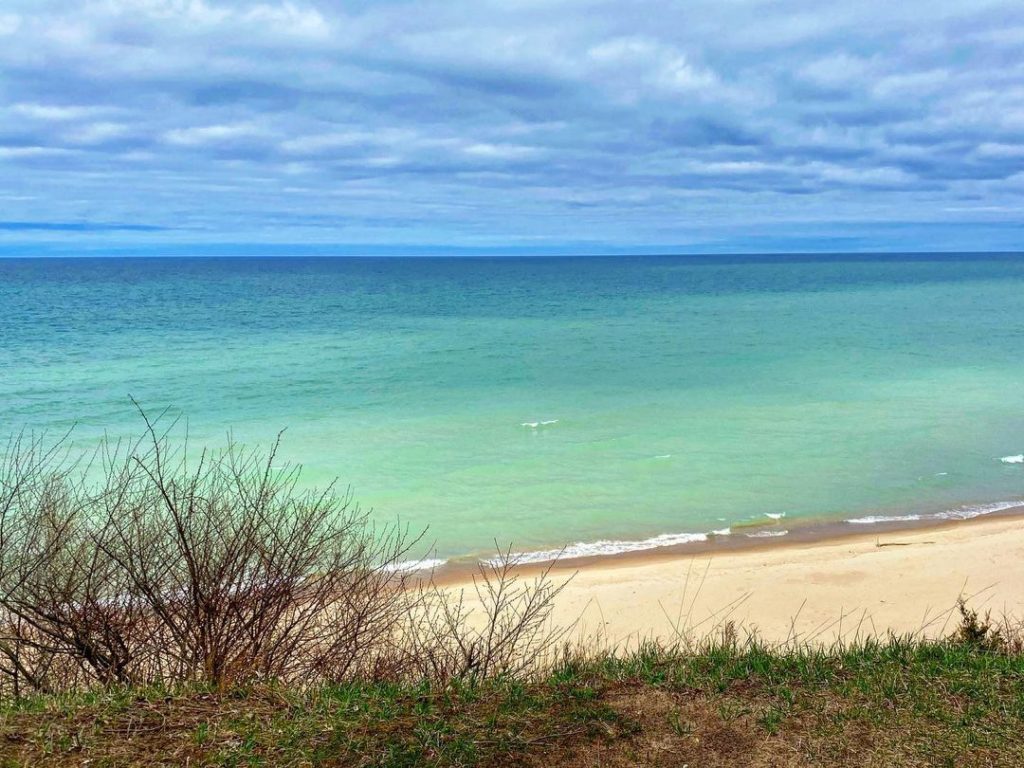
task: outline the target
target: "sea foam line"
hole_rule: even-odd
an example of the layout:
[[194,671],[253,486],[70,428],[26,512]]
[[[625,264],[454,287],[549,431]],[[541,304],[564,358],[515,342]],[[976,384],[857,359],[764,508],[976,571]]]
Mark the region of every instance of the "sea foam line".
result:
[[1003,457],[999,459],[1002,463],[1011,464],[1024,464],[1024,454],[1020,454],[1016,455],[1012,455]]
[[[508,556],[513,564],[529,564],[586,557],[605,556],[652,549],[682,544],[707,541],[708,535],[703,533],[679,533],[677,534],[662,534],[645,540],[600,540],[592,542],[578,542],[559,549],[514,553]],[[481,560],[485,565],[500,565],[503,561],[502,556]]]
[[772,538],[786,536],[790,532],[787,530],[763,530],[756,532],[745,534],[748,538]]
[[843,521],[849,524],[874,524],[892,522],[905,522],[921,520],[923,515],[912,514],[907,515],[889,516],[866,516],[858,518],[848,519]]
[[432,570],[442,566],[449,562],[445,559],[433,558],[425,558],[417,560],[410,560],[387,564],[383,569],[385,572],[412,572],[424,570]]
[[870,516],[848,519],[844,522],[851,524],[873,524],[895,522],[904,522],[926,520],[966,520],[1019,507],[1024,507],[1024,499],[1013,500],[977,505],[968,505],[937,513],[929,514],[913,514],[893,516]]

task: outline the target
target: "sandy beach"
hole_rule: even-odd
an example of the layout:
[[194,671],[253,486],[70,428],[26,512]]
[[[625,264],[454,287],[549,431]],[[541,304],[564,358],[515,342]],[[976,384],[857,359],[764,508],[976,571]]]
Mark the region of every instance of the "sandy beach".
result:
[[621,647],[645,638],[672,639],[678,627],[701,637],[731,619],[741,631],[754,628],[769,641],[828,642],[860,636],[915,632],[936,637],[956,626],[955,603],[961,594],[970,598],[970,605],[1000,615],[1024,616],[1024,516],[1014,516],[960,522],[902,531],[868,533],[810,543],[774,544],[754,549],[674,555],[652,553],[626,558],[596,559],[578,566],[561,564],[552,572],[555,579],[572,578],[557,600],[552,620],[561,625],[578,620],[577,635]]

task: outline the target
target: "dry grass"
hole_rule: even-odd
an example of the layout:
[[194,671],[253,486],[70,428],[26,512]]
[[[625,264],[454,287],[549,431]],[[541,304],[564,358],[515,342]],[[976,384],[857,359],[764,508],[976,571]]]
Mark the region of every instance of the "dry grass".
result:
[[226,691],[141,689],[31,698],[0,713],[0,765],[91,766],[249,765],[414,766],[836,766],[1018,766],[1024,764],[1024,658],[962,642],[925,643],[895,639],[855,647],[781,652],[756,645],[713,644],[698,652],[649,647],[624,657],[568,657],[546,675],[531,682],[492,678],[443,685],[350,683],[302,691],[274,686],[253,686]]

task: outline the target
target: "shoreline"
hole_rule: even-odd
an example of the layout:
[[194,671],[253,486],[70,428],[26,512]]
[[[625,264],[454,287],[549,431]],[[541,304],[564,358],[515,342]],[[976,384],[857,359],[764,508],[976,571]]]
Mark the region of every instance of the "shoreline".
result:
[[[825,644],[893,633],[933,637],[949,634],[957,624],[956,601],[963,594],[974,609],[991,610],[994,617],[1024,618],[1024,509],[1023,505],[965,520],[902,521],[859,531],[845,523],[843,532],[811,526],[784,537],[693,544],[612,555],[516,566],[515,573],[528,581],[547,570],[553,584],[567,583],[554,602],[551,620],[555,626],[573,626],[573,637],[580,642],[622,648],[647,640],[696,640],[721,632],[726,622],[733,624],[741,640],[748,631],[771,643],[791,642]],[[464,592],[473,604],[472,579],[476,565],[436,570],[433,581],[453,593]]]
[[[515,564],[516,573],[535,574],[549,569],[552,573],[616,567],[683,558],[693,558],[728,553],[756,552],[819,546],[846,541],[873,540],[882,535],[913,533],[932,530],[939,531],[962,526],[971,526],[994,520],[1019,519],[1024,521],[1024,499],[975,505],[976,508],[999,505],[999,509],[963,517],[952,516],[956,510],[946,510],[941,513],[915,515],[916,519],[909,519],[895,515],[888,519],[883,516],[871,523],[852,523],[847,520],[831,521],[772,519],[735,525],[731,534],[677,534],[681,537],[692,536],[696,538],[681,543],[651,546],[618,552],[521,561]],[[475,556],[459,556],[440,561],[424,557],[420,571],[430,576],[438,584],[451,585],[469,581],[486,559]],[[750,536],[745,531],[779,533],[775,535]],[[533,549],[520,553],[513,553],[512,557],[535,555]]]

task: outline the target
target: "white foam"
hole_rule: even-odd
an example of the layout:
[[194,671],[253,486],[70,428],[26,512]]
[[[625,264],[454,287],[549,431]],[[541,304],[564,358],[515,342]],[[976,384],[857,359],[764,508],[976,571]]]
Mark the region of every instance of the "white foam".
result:
[[773,520],[781,520],[786,516],[786,512],[780,513],[765,513],[765,516]]
[[845,520],[846,523],[853,524],[874,524],[892,522],[903,522],[921,520],[921,515],[910,514],[912,515],[888,516],[868,516]]
[[[531,564],[584,557],[605,556],[652,549],[689,543],[707,541],[707,535],[702,533],[681,533],[677,534],[664,534],[647,539],[630,541],[602,540],[591,542],[580,542],[568,545],[563,549],[557,549],[516,553],[509,556],[512,563],[519,564]],[[485,565],[498,565],[504,559],[498,557],[482,560]]]
[[1017,499],[1008,501],[977,505],[964,506],[938,514],[936,517],[940,519],[960,520],[971,519],[981,516],[1020,507],[1024,507],[1024,499]]
[[948,476],[949,473],[947,472],[937,472],[939,473],[935,473],[935,475],[936,477],[941,476]]
[[1008,464],[1024,464],[1024,454],[1015,455],[1007,456],[1000,458],[1000,462]]
[[[555,549],[514,553],[509,556],[513,564],[531,564],[570,559],[613,555],[691,543],[707,541],[709,536],[725,536],[733,534],[730,526],[707,533],[689,533],[665,534],[642,540],[602,540],[591,542],[578,542],[567,546],[563,549]],[[845,520],[850,524],[872,524],[915,521],[925,519],[963,520],[1024,506],[1024,499],[989,504],[964,506],[932,515],[867,516]],[[789,530],[766,529],[744,534],[749,538],[775,538],[789,535]],[[444,564],[445,560],[423,560],[421,565],[409,569],[433,568]],[[485,565],[499,565],[504,559],[500,557],[481,560]],[[775,520],[785,517],[785,513],[765,515]]]
[[968,505],[929,515],[914,514],[891,516],[870,516],[848,519],[844,522],[851,524],[872,524],[926,520],[965,520],[1012,509],[1024,506],[1024,499],[1019,499],[978,505]]
[[419,560],[402,561],[386,565],[384,570],[388,572],[411,572],[425,570],[432,570],[445,564],[448,560],[435,558],[424,558]]
[[656,459],[666,459],[671,458],[672,454],[664,454],[662,455],[657,455],[652,458]]
[[788,530],[783,530],[779,531],[775,530],[764,530],[746,534],[747,537],[752,538],[771,538],[784,536],[788,534]]
[[532,429],[536,429],[543,426],[549,426],[558,423],[559,419],[551,419],[549,420],[543,420],[539,421],[525,422],[521,423],[521,426],[528,427]]

